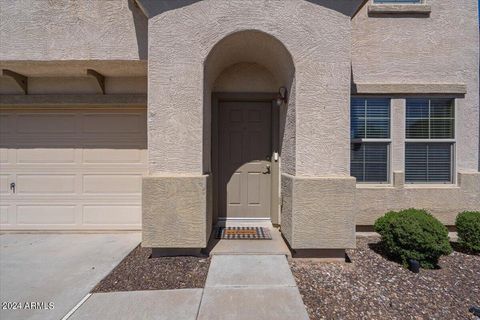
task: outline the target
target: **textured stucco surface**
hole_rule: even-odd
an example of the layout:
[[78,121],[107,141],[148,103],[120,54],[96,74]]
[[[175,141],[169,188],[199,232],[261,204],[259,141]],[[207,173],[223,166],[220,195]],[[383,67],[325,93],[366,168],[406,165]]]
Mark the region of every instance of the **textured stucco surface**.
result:
[[[376,219],[389,210],[398,210],[411,207],[427,209],[447,225],[453,225],[456,215],[463,210],[480,210],[480,181],[478,177],[479,132],[478,59],[479,46],[478,33],[477,1],[471,0],[460,2],[452,0],[432,0],[427,2],[431,7],[431,16],[405,15],[368,15],[368,7],[364,7],[352,21],[352,61],[353,79],[362,93],[395,94],[392,103],[392,120],[391,171],[395,173],[390,186],[358,186],[356,192],[356,225],[372,225]],[[456,97],[456,128],[455,159],[456,171],[460,173],[456,185],[431,186],[403,185],[405,149],[405,95],[409,91],[423,97],[432,94],[444,94]],[[396,27],[391,27],[394,20]],[[371,62],[375,56],[375,63]]]
[[379,188],[362,186],[357,188],[356,193],[355,219],[357,225],[373,225],[376,219],[388,211],[405,209],[413,207],[417,208],[426,209],[439,219],[443,223],[447,225],[454,225],[456,215],[460,212],[467,210],[480,210],[480,173],[460,173],[458,178],[459,182],[459,186],[418,186],[412,184],[398,187],[385,187]]
[[[288,156],[296,162],[289,164],[291,172],[308,176],[335,176],[349,174],[349,135],[348,131],[350,80],[350,51],[351,41],[350,14],[356,6],[356,1],[227,1],[206,0],[184,5],[158,0],[158,8],[149,20],[149,151],[151,172],[201,173],[210,167],[203,162],[203,126],[208,123],[203,115],[204,79],[204,63],[213,47],[225,37],[240,31],[255,30],[269,35],[279,41],[291,55],[295,69],[295,88],[291,90],[295,104],[295,124],[293,118],[287,123],[294,126],[296,134],[288,140],[295,143],[296,148],[289,148],[296,153]],[[271,60],[275,61],[275,56],[261,56],[244,62],[265,62],[261,64],[268,68]],[[241,62],[232,57],[223,57],[223,61]],[[257,54],[264,44],[259,42]],[[281,157],[288,161],[286,154]],[[249,58],[247,53],[242,59]],[[281,70],[283,64],[276,67]]]
[[142,246],[147,247],[170,248],[204,248],[207,244],[211,229],[211,215],[209,211],[209,198],[206,191],[209,187],[208,176],[177,176],[173,177],[163,176],[149,176],[143,178],[142,189],[142,222],[143,226],[142,241]]
[[0,38],[2,42],[0,49],[0,60],[131,60],[146,59],[147,39],[147,19],[129,0],[95,1],[77,1],[61,0],[57,1],[41,0],[20,0],[16,1],[6,0],[0,0]]
[[286,210],[282,210],[282,223],[281,230],[292,249],[314,249],[318,248],[329,249],[342,249],[355,247],[355,217],[354,213],[355,191],[355,179],[348,177],[339,177],[315,178],[294,176],[282,174],[282,190],[284,191],[283,206]]
[[255,63],[239,63],[231,66],[224,70],[216,79],[212,91],[217,92],[238,92],[242,93],[249,92],[277,92],[279,87],[283,85],[280,81],[276,79],[268,69]]
[[381,84],[465,84],[467,94],[462,98],[457,98],[456,121],[456,154],[458,171],[479,171],[479,47],[478,4],[477,0],[429,0],[427,4],[431,6],[431,15],[425,16],[403,14],[399,15],[369,16],[367,5],[352,19],[352,73],[354,83]]

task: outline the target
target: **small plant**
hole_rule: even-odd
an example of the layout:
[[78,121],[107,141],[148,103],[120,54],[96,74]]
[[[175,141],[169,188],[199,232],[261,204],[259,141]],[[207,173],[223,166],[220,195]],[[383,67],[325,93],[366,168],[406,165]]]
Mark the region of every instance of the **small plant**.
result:
[[465,211],[457,215],[455,223],[459,240],[460,245],[467,249],[477,253],[480,252],[480,211]]
[[448,236],[448,230],[440,221],[424,210],[412,209],[408,209],[397,212],[392,211],[377,219],[374,225],[374,230],[380,234],[382,238],[382,242],[389,257],[400,261],[406,268],[409,259],[417,260],[420,264],[422,268],[435,268],[438,264],[439,258],[443,255],[449,255],[452,251]]

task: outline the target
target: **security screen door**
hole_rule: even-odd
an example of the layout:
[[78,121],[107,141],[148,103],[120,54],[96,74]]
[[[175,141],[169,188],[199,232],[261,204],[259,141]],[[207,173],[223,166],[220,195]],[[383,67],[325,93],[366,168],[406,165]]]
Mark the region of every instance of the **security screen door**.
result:
[[271,194],[271,163],[270,159],[272,152],[271,110],[272,106],[270,102],[219,102],[218,121],[219,129],[218,136],[219,146],[218,150],[219,176],[218,186],[219,198],[219,218],[270,218]]

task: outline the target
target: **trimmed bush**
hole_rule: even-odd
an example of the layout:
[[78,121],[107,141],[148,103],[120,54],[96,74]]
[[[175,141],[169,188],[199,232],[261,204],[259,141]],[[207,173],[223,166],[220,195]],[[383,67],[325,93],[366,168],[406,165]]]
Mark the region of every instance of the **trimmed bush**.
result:
[[457,215],[455,223],[460,244],[465,248],[474,252],[480,252],[480,211],[465,211]]
[[374,225],[374,230],[380,234],[382,238],[382,242],[386,251],[390,258],[400,261],[406,267],[410,258],[419,261],[422,268],[434,268],[438,265],[438,261],[441,256],[450,254],[452,251],[448,236],[448,230],[440,221],[424,210],[410,209],[397,212],[392,211],[377,219]]

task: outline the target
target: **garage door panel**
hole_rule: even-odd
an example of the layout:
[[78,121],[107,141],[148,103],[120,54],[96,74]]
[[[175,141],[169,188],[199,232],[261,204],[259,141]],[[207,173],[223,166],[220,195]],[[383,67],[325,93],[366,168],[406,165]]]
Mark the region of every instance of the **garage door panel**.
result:
[[141,192],[141,183],[142,175],[122,175],[118,174],[116,175],[83,175],[83,189],[84,193],[91,194],[109,194],[113,193],[124,194],[133,194]]
[[0,116],[0,133],[5,134],[12,133],[15,125],[14,118],[14,116],[13,115],[3,114],[1,115]]
[[9,195],[10,193],[10,188],[9,184],[10,176],[9,174],[0,174],[0,194],[5,195]]
[[76,221],[76,206],[72,205],[18,205],[17,208],[17,224],[33,224],[37,225],[42,224],[66,224],[75,225]]
[[40,134],[44,133],[49,134],[72,133],[76,132],[76,114],[35,113],[34,113],[32,114],[19,114],[17,117],[17,123],[16,128],[17,133]]
[[[141,178],[147,171],[147,138],[146,109],[114,109],[110,108],[86,109],[66,108],[68,109],[32,110],[1,110],[1,119],[3,133],[0,138],[0,157],[2,174],[0,178],[1,205],[0,228],[5,229],[30,230],[46,229],[59,230],[96,229],[139,229],[141,225]],[[10,182],[16,182],[16,193],[11,192],[9,186]]]
[[9,149],[5,148],[0,148],[0,164],[5,164],[9,163]]
[[9,206],[3,205],[1,205],[0,208],[0,224],[7,224],[9,223],[8,214],[9,210]]
[[92,164],[103,164],[107,163],[112,164],[126,164],[131,163],[133,164],[144,163],[145,159],[144,158],[145,151],[137,149],[84,149],[83,152],[83,158],[85,163]]
[[141,224],[141,205],[121,205],[123,206],[115,205],[87,205],[83,207],[83,223],[90,225],[121,224],[130,224],[137,225]]
[[100,133],[104,134],[113,133],[127,134],[134,133],[138,133],[142,132],[142,128],[141,123],[143,118],[141,114],[122,114],[124,113],[114,114],[110,113],[104,114],[93,113],[95,114],[83,114],[82,121],[83,129],[83,133]]
[[76,159],[75,154],[75,149],[71,148],[66,149],[62,148],[27,148],[23,149],[17,149],[17,162],[21,164],[37,164],[41,163],[44,164],[53,163],[57,164],[66,163],[75,163]]
[[41,174],[17,174],[17,194],[71,194],[75,193],[75,183],[76,175]]

